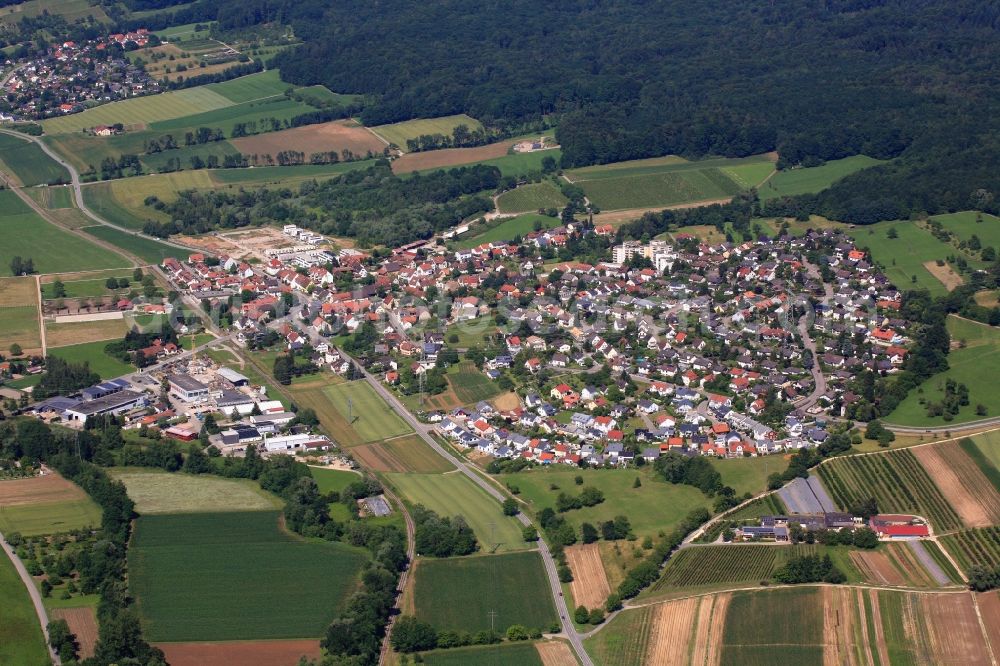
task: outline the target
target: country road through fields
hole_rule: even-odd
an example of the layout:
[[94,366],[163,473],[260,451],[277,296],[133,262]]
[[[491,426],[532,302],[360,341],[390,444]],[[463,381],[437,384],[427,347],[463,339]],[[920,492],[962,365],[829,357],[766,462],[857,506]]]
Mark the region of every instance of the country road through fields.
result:
[[[378,379],[360,364],[355,361],[356,366],[360,368],[367,382],[387,403],[433,450],[452,464],[460,471],[497,501],[502,502],[506,499],[505,495],[470,469],[468,465],[444,449],[430,434],[431,427],[422,423],[411,414],[392,392],[385,388]],[[542,538],[538,540],[538,544],[562,626],[563,632],[569,640],[578,659],[583,666],[594,666],[593,662],[584,648],[581,637],[573,624],[567,604],[563,595],[555,563],[550,551]],[[517,519],[525,526],[532,525],[531,520],[522,512],[517,515]],[[347,358],[353,358],[341,349],[337,350]]]
[[10,559],[29,594],[44,635],[46,646],[53,663],[57,666],[61,666],[61,660],[49,642],[49,634],[48,629],[49,619],[39,591],[30,575],[2,533],[0,533],[0,544],[3,548],[6,557]]

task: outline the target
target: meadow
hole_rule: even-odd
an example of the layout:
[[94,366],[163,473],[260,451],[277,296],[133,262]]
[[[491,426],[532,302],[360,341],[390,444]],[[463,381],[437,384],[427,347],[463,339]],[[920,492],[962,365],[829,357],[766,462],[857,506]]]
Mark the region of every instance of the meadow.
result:
[[422,135],[431,135],[438,134],[450,136],[457,125],[465,124],[470,130],[482,129],[480,121],[463,114],[456,115],[429,119],[419,119],[372,127],[372,131],[389,143],[394,144],[403,151],[407,150],[407,140],[416,138]]
[[780,457],[768,456],[761,456],[753,458],[727,459],[711,458],[711,464],[721,473],[723,483],[733,488],[738,496],[747,493],[755,495],[766,489],[767,478],[771,473],[783,471],[784,461]]
[[153,95],[130,98],[93,107],[82,112],[48,119],[41,122],[46,134],[74,133],[101,124],[113,124],[120,123],[129,128],[143,127],[149,123],[181,117],[229,106],[234,102],[219,92],[212,91],[209,86],[196,87]]
[[487,377],[470,362],[461,362],[450,367],[447,374],[447,379],[459,400],[465,404],[474,404],[480,401],[489,399],[499,394],[500,390],[495,382]]
[[28,187],[45,184],[67,183],[71,180],[68,171],[45,154],[40,146],[30,141],[7,134],[0,134],[0,161],[17,179],[24,186]]
[[[852,237],[858,247],[869,250],[874,261],[882,267],[886,276],[900,289],[925,288],[934,296],[944,295],[947,291],[943,283],[925,267],[925,263],[944,259],[948,256],[956,253],[956,249],[934,237],[930,232],[909,221],[884,222],[848,230],[847,234]],[[889,238],[890,230],[895,230],[896,238]]]
[[105,340],[52,348],[48,350],[49,355],[56,356],[70,362],[77,363],[87,362],[91,370],[99,375],[104,380],[121,376],[136,371],[133,366],[123,363],[117,359],[105,353],[104,349],[109,342]]
[[263,167],[254,167],[231,169],[218,169],[207,172],[214,184],[231,186],[240,185],[273,185],[288,186],[302,181],[336,176],[351,171],[368,168],[374,165],[374,160],[361,160],[327,165],[310,165]]
[[320,637],[356,586],[358,572],[367,558],[362,550],[338,543],[310,542],[283,531],[279,526],[279,512],[231,512],[144,516],[137,521],[129,553],[129,579],[147,639],[155,641],[205,641]]
[[18,532],[25,536],[59,533],[101,524],[101,510],[88,496],[72,499],[0,506],[0,532],[7,534]]
[[164,259],[170,257],[183,257],[187,254],[184,250],[164,244],[150,238],[128,233],[106,225],[98,225],[84,228],[85,232],[102,240],[108,242],[150,264],[161,264]]
[[315,467],[310,467],[310,471],[313,478],[316,482],[320,493],[327,493],[333,491],[338,492],[342,490],[348,485],[363,478],[360,474],[350,471],[335,469],[327,469]]
[[5,352],[12,344],[17,343],[25,350],[40,348],[41,344],[37,306],[12,306],[8,307],[0,307],[0,339],[2,343],[0,350]]
[[130,265],[124,258],[104,248],[88,242],[49,223],[33,211],[11,190],[0,191],[0,275],[10,275],[10,261],[15,256],[32,259],[37,273],[48,273],[122,267]]
[[166,203],[176,200],[178,191],[190,189],[212,189],[215,185],[207,170],[186,170],[174,173],[149,175],[89,184],[82,188],[84,200],[87,206],[100,216],[119,226],[140,231],[147,220],[166,221],[170,218],[164,213],[145,205],[144,200],[150,196],[155,196]]
[[40,625],[30,598],[11,560],[4,552],[0,557],[0,663],[28,666],[45,666],[51,662]]
[[540,209],[555,208],[560,209],[564,207],[568,201],[557,186],[548,180],[537,183],[532,183],[520,186],[504,193],[497,200],[498,208],[501,213],[510,213],[533,212]]
[[412,432],[410,428],[365,381],[356,381],[329,385],[322,391],[343,418],[364,442],[380,441]]
[[[583,522],[597,523],[614,519],[618,514],[627,516],[637,537],[655,536],[661,531],[670,532],[692,509],[709,506],[709,502],[700,491],[690,486],[670,484],[655,478],[649,468],[637,470],[603,470],[537,468],[513,474],[504,474],[499,477],[502,482],[519,490],[518,499],[528,502],[530,509],[536,513],[546,507],[554,507],[558,493],[579,494],[580,488],[590,486],[600,489],[607,499],[603,503],[562,514],[567,521],[577,527]],[[575,476],[582,476],[584,483],[579,486],[575,484]],[[640,479],[641,487],[633,487],[636,478]]]
[[882,161],[862,155],[858,155],[837,160],[832,160],[821,166],[783,170],[776,173],[758,192],[760,199],[765,200],[780,197],[819,192],[828,188],[837,181],[860,170],[880,164]]
[[960,528],[962,524],[958,515],[911,451],[902,449],[878,455],[852,457],[836,459],[817,468],[817,473],[833,500],[841,508],[845,510],[866,498],[875,497],[881,512],[914,514],[926,517],[939,532]]
[[[950,350],[948,358],[949,369],[928,379],[917,389],[911,392],[884,421],[895,424],[914,426],[934,426],[957,425],[1000,415],[1000,392],[996,391],[991,379],[1000,373],[1000,331],[996,328],[954,316],[948,316],[947,327],[953,341],[965,340],[965,346]],[[961,408],[951,421],[946,421],[941,417],[929,417],[924,403],[942,400],[946,379],[953,379],[968,386],[970,404]],[[986,408],[986,417],[976,414],[976,407],[981,404]]]
[[218,83],[209,84],[203,87],[214,93],[219,94],[233,104],[240,104],[255,100],[259,100],[282,95],[287,89],[295,87],[281,80],[278,70],[272,69],[267,71],[253,74]]
[[369,470],[379,472],[402,472],[435,473],[452,471],[455,467],[439,455],[425,443],[423,439],[413,434],[357,446],[351,448],[350,454]]
[[[103,296],[113,294],[128,293],[129,289],[137,287],[139,283],[132,283],[132,274],[128,271],[111,272],[107,277],[79,280],[64,280],[65,298],[82,298]],[[106,283],[108,277],[125,278],[130,282],[130,287],[123,289],[108,290]],[[43,282],[42,287],[42,298],[51,300],[55,298],[53,290],[53,282]]]
[[100,5],[93,5],[87,0],[61,0],[57,2],[53,0],[28,0],[25,2],[3,7],[0,11],[0,24],[8,25],[17,23],[26,18],[35,18],[47,13],[60,16],[71,24],[80,19],[91,17],[99,23],[107,23],[111,21]]
[[503,220],[483,232],[468,236],[464,236],[454,245],[459,248],[471,248],[486,243],[497,241],[511,241],[517,236],[523,236],[536,230],[536,225],[543,229],[555,227],[562,223],[559,219],[533,213],[527,213]]
[[995,248],[1000,248],[1000,218],[986,213],[981,213],[974,211],[965,211],[956,213],[932,216],[932,220],[940,222],[946,230],[950,231],[961,240],[969,241],[974,235],[979,238],[983,247],[991,246]]
[[200,127],[220,128],[227,137],[231,135],[233,127],[239,123],[259,122],[272,118],[282,121],[288,120],[297,115],[313,110],[309,105],[281,96],[245,102],[222,108],[172,119],[151,123],[149,129],[161,133],[172,133],[176,138],[178,132],[182,133]]
[[67,323],[45,323],[45,330],[46,344],[48,348],[54,348],[94,342],[116,340],[123,338],[129,328],[124,317],[116,319]]
[[466,631],[472,633],[491,629],[491,611],[496,613],[494,626],[501,633],[514,624],[545,630],[558,619],[541,557],[536,551],[488,556],[438,559],[420,558],[415,571],[415,602],[417,618],[431,624],[439,630]]
[[231,512],[264,511],[282,508],[283,502],[277,497],[261,489],[256,480],[230,479],[209,475],[194,475],[156,471],[142,468],[112,468],[109,472],[113,478],[125,484],[129,496],[136,504],[136,512],[142,515],[218,512],[222,511]]
[[473,530],[479,543],[481,552],[522,550],[530,547],[522,538],[520,523],[515,518],[502,515],[501,505],[460,472],[440,474],[384,473],[385,477],[404,499],[412,504],[421,504],[441,515],[449,516],[462,515]]
[[69,209],[74,207],[73,196],[72,191],[69,186],[53,186],[55,187],[31,188],[24,191],[41,206],[49,210],[54,210]]

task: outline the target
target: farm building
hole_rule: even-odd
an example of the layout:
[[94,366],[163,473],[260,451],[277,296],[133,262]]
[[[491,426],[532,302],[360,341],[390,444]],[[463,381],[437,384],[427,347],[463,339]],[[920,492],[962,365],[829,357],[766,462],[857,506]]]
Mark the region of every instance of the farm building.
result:
[[920,518],[911,515],[881,514],[871,518],[869,524],[872,530],[876,532],[880,539],[909,539],[930,536],[929,527]]
[[222,367],[217,371],[217,375],[228,381],[236,387],[245,386],[249,384],[249,379],[241,374],[227,367]]

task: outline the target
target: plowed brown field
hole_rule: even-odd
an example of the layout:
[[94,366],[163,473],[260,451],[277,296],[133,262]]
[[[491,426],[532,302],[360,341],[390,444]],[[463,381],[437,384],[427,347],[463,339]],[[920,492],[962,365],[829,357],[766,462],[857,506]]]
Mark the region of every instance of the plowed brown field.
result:
[[393,172],[399,174],[421,170],[442,168],[463,165],[485,160],[498,158],[507,155],[511,147],[517,141],[506,141],[472,148],[457,148],[408,153],[393,161],[392,166]]
[[81,499],[86,497],[84,491],[74,484],[55,473],[51,472],[44,476],[22,479],[0,481],[0,505],[6,506]]
[[207,643],[161,643],[155,645],[163,650],[168,662],[173,666],[229,666],[237,664],[241,666],[294,666],[299,663],[300,657],[305,656],[315,660],[322,656],[318,640],[278,640],[276,641],[250,641]]
[[357,156],[363,157],[370,151],[379,155],[386,145],[367,129],[350,120],[341,120],[295,128],[230,140],[242,154],[275,155],[282,151],[299,151],[305,153],[307,161],[311,153],[334,151],[340,152],[347,149]]
[[82,660],[94,656],[94,649],[98,636],[98,627],[94,609],[87,607],[75,608],[55,609],[51,611],[52,619],[63,619],[67,621],[70,631],[75,635],[80,647],[79,655]]
[[886,555],[880,552],[856,551],[850,551],[850,559],[870,583],[902,586],[905,582],[901,574],[892,564]]
[[605,601],[610,593],[610,587],[601,558],[598,543],[572,546],[565,549],[567,560],[573,575],[573,580],[570,586],[575,604],[585,606],[589,609],[603,607]]
[[975,463],[961,448],[956,441],[942,444],[914,448],[913,452],[930,477],[939,488],[967,527],[985,527],[1000,522],[1000,495]]

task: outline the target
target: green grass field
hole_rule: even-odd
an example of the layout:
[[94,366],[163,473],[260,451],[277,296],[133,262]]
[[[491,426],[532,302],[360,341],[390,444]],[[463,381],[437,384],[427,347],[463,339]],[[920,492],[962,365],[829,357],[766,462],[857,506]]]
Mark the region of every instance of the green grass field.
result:
[[136,512],[142,515],[212,512],[225,511],[229,512],[264,511],[282,508],[283,502],[275,496],[262,490],[256,481],[223,478],[210,475],[194,475],[156,471],[139,468],[114,468],[109,472],[113,478],[124,483],[130,498],[136,503]]
[[490,611],[496,612],[495,627],[502,632],[508,627],[515,624],[544,630],[558,620],[541,557],[536,551],[492,556],[419,560],[415,575],[415,593],[416,617],[440,629],[474,632],[491,629]]
[[207,172],[214,184],[234,186],[239,185],[250,185],[271,184],[283,186],[311,179],[331,177],[351,171],[368,168],[374,164],[374,160],[363,160],[327,165],[312,165],[264,167],[255,167],[232,169],[217,169]]
[[228,106],[234,103],[225,93],[233,94],[231,89],[213,90],[211,86],[202,86],[175,91],[171,91],[160,94],[131,98],[93,107],[82,112],[41,121],[46,133],[53,134],[78,132],[96,125],[121,123],[128,127],[143,126],[149,123],[187,116]]
[[206,170],[187,170],[165,174],[149,175],[89,184],[82,188],[85,203],[95,212],[114,224],[139,231],[148,220],[161,221],[169,221],[168,215],[144,204],[146,197],[154,195],[164,202],[176,201],[178,191],[190,189],[213,189],[216,185]]
[[517,236],[522,236],[535,230],[536,224],[543,228],[549,228],[557,226],[562,223],[559,219],[533,213],[528,213],[507,219],[481,233],[471,236],[461,238],[455,245],[459,248],[471,248],[486,243],[496,241],[511,241]]
[[711,459],[711,463],[722,475],[723,483],[735,489],[737,496],[748,492],[755,495],[765,490],[768,475],[775,472],[782,472],[787,463],[781,457],[767,456],[761,456],[753,458],[729,459]]
[[40,146],[30,141],[6,134],[0,134],[0,163],[18,179],[22,185],[29,187],[44,184],[68,183],[70,179],[68,171],[45,154]]
[[179,133],[202,126],[221,129],[228,138],[231,134],[233,126],[238,123],[258,122],[258,129],[262,130],[264,126],[261,121],[272,118],[282,121],[289,120],[294,116],[313,110],[309,105],[282,96],[245,102],[222,108],[173,119],[156,122],[150,125],[150,130],[154,130],[156,134],[171,133],[177,138]]
[[271,69],[265,72],[261,72],[233,79],[223,82],[206,85],[204,88],[223,97],[233,104],[240,104],[251,101],[282,95],[287,89],[296,87],[288,83],[281,81],[278,70]]
[[102,379],[109,379],[121,376],[135,371],[135,367],[121,362],[117,359],[105,353],[104,349],[109,341],[97,341],[61,347],[50,348],[48,351],[49,355],[56,356],[70,362],[77,363],[85,362],[89,363],[90,369],[100,375]]
[[601,631],[584,641],[585,648],[598,666],[644,666],[647,647],[650,636],[654,607],[650,606],[624,611],[615,616]]
[[[948,316],[947,327],[953,340],[965,340],[967,346],[951,350],[948,359],[949,369],[932,377],[910,393],[885,420],[892,424],[917,426],[937,426],[954,425],[1000,415],[1000,396],[991,380],[1000,372],[1000,329],[952,316]],[[958,415],[948,422],[941,417],[930,417],[921,401],[938,402],[943,398],[945,382],[949,378],[966,385],[969,389],[970,405],[961,407]],[[976,414],[976,407],[979,403],[986,407],[986,417]]]
[[449,368],[447,379],[459,400],[466,404],[472,404],[495,397],[501,392],[496,383],[488,378],[471,363],[467,362],[462,362]]
[[[934,296],[943,295],[947,292],[942,282],[927,270],[925,263],[944,259],[958,250],[937,239],[928,231],[909,221],[884,222],[848,230],[848,235],[852,237],[858,247],[869,249],[874,260],[883,267],[885,275],[900,289],[926,288]],[[895,229],[898,238],[888,238],[889,229]]]
[[91,499],[85,498],[9,506],[0,506],[0,532],[7,534],[18,532],[25,536],[33,536],[58,533],[101,524],[101,510]]
[[[131,272],[122,271],[113,276],[124,278],[130,281],[130,288],[110,290],[106,287],[107,278],[68,281],[64,282],[66,298],[77,298],[96,297],[110,294],[127,293],[131,288],[141,289],[141,284],[132,282]],[[53,282],[42,284],[42,298],[47,299],[54,299]]]
[[13,564],[5,553],[0,553],[0,663],[22,666],[44,666],[51,663],[41,628],[28,593]]
[[371,130],[384,139],[405,151],[407,147],[406,141],[423,135],[441,134],[450,136],[457,125],[465,124],[470,130],[482,128],[481,122],[464,114],[450,116],[430,119],[419,119],[372,127]]
[[311,466],[310,470],[313,478],[316,482],[321,493],[326,493],[331,491],[335,491],[339,492],[349,484],[362,479],[363,477],[357,473],[345,470],[329,469],[323,469]]
[[[669,484],[655,479],[650,470],[597,470],[540,468],[513,474],[500,475],[501,482],[518,487],[521,492],[518,498],[529,503],[530,509],[536,512],[546,507],[555,507],[556,498],[560,492],[578,494],[583,486],[594,486],[604,493],[606,500],[598,505],[568,512],[562,515],[572,524],[578,526],[583,522],[596,523],[614,519],[618,514],[629,517],[633,530],[640,538],[649,535],[655,537],[659,532],[672,530],[688,512],[696,508],[709,506],[709,502],[701,492],[690,486]],[[578,475],[584,478],[582,486],[576,486],[574,479]],[[641,487],[633,488],[635,477],[641,478]]]
[[461,473],[456,472],[444,474],[387,473],[385,477],[397,489],[404,499],[413,504],[421,504],[441,515],[451,516],[462,515],[475,533],[482,552],[490,553],[498,543],[498,551],[522,550],[529,547],[522,539],[520,523],[512,517],[504,516],[499,503],[487,494]]
[[410,433],[411,429],[364,380],[331,385],[324,388],[323,392],[340,414],[365,442],[379,441]]
[[129,582],[135,595],[146,638],[153,641],[202,641],[320,637],[356,586],[357,575],[367,556],[361,550],[338,543],[305,541],[278,528],[279,512],[244,512],[146,516],[138,519],[129,552]]
[[111,21],[100,5],[93,5],[87,0],[28,0],[25,2],[5,7],[0,12],[0,24],[9,25],[17,23],[26,18],[36,18],[46,13],[62,17],[70,24],[82,19],[89,17],[100,23],[107,23]]
[[129,266],[125,258],[108,250],[88,242],[44,220],[33,211],[10,190],[0,191],[0,275],[10,275],[10,261],[15,256],[32,259],[36,272],[43,273],[78,271]]
[[136,256],[143,261],[153,264],[160,264],[166,257],[186,257],[185,251],[148,238],[127,233],[105,225],[99,225],[85,228],[86,233],[106,241]]
[[988,432],[972,437],[972,441],[986,459],[995,467],[1000,471],[1000,432]]
[[507,213],[534,212],[540,209],[554,208],[561,209],[566,205],[567,200],[558,187],[548,180],[538,183],[532,183],[518,187],[503,194],[498,198],[498,207],[500,212]]
[[829,162],[819,167],[803,168],[780,171],[759,189],[759,198],[765,200],[785,196],[819,192],[829,187],[838,180],[862,169],[881,164],[882,161],[862,155],[858,155]]
[[37,306],[14,306],[10,307],[0,307],[0,340],[2,340],[2,349],[7,350],[11,344],[17,343],[25,349],[32,349],[40,346],[41,342],[39,327]]
[[[821,663],[823,655],[823,606],[818,588],[809,588],[734,593],[726,615],[723,636],[722,663],[732,664]],[[763,617],[768,618],[763,622],[759,621]]]
[[614,210],[672,205],[698,201],[728,198],[749,187],[746,183],[765,178],[774,167],[767,155],[736,159],[715,159],[690,162],[671,156],[666,158],[659,158],[588,167],[568,171],[567,175],[574,183],[579,184],[592,202],[604,210]]
[[514,643],[512,644],[498,644],[490,646],[477,646],[420,653],[424,663],[431,666],[545,666],[533,643]]
[[991,246],[995,248],[1000,248],[1000,218],[989,214],[978,213],[974,211],[966,211],[957,213],[933,216],[932,219],[941,222],[945,229],[952,232],[961,240],[969,240],[974,235],[979,238],[983,247]]
[[160,30],[153,31],[162,40],[170,41],[180,39],[189,39],[193,37],[208,34],[209,30],[196,31],[196,25],[210,26],[213,22],[204,22],[202,23],[192,23],[173,26]]
[[74,207],[72,191],[68,186],[53,186],[55,187],[36,188],[32,188],[25,190],[30,197],[46,209],[51,210],[69,209]]

